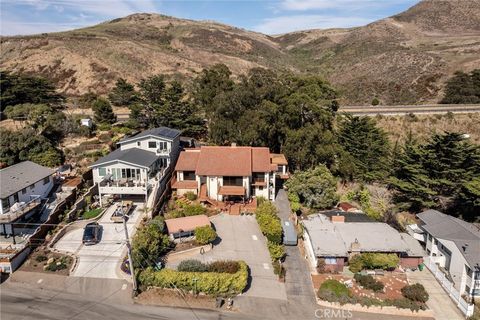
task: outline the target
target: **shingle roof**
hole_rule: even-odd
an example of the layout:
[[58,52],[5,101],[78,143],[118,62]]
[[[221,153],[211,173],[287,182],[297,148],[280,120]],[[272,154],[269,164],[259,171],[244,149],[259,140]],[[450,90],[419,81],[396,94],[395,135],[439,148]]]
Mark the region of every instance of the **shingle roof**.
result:
[[332,223],[328,217],[322,214],[311,216],[303,222],[312,242],[312,246],[316,255],[321,256],[347,256],[350,250],[351,244],[357,241],[360,245],[360,252],[404,252],[412,256],[423,256],[423,250],[418,242],[404,239],[411,237],[408,234],[400,233],[385,223],[377,222],[373,222],[351,223],[347,222],[343,223]]
[[148,167],[156,161],[158,157],[155,153],[147,151],[142,149],[136,148],[131,148],[124,150],[118,149],[113,151],[107,155],[101,158],[91,165],[89,167],[95,167],[109,162],[116,161],[120,161],[129,163],[137,165],[144,167]]
[[453,241],[467,261],[472,266],[477,266],[480,262],[480,230],[473,225],[460,219],[447,215],[435,210],[427,210],[416,215],[424,224],[420,226],[434,237],[447,240]]
[[210,221],[206,215],[197,215],[193,216],[190,216],[164,220],[169,234],[176,233],[181,231],[185,232],[194,231],[197,227],[206,226],[210,226]]
[[165,127],[157,127],[159,128],[155,128],[143,131],[132,137],[128,137],[123,139],[119,141],[120,144],[125,142],[137,140],[137,139],[148,136],[153,136],[170,139],[174,139],[182,133],[178,130]]
[[208,176],[250,176],[252,172],[251,153],[251,147],[214,147],[206,146],[201,148],[200,154],[196,169],[196,174]]
[[270,160],[270,153],[268,148],[260,147],[246,147],[234,146],[230,147],[222,146],[204,146],[199,149],[188,150],[181,152],[175,168],[178,171],[195,171],[197,175],[214,176],[250,176],[254,172],[269,172],[273,170]]
[[5,198],[17,192],[18,192],[34,183],[39,181],[53,174],[53,170],[30,161],[24,161],[0,170],[0,184],[1,182],[0,198]]
[[192,150],[181,152],[177,161],[175,168],[175,170],[180,171],[195,171],[200,154],[200,150],[194,149],[196,150]]
[[270,153],[269,149],[264,147],[253,147],[251,151],[252,153],[252,171],[255,172],[268,172],[271,170]]

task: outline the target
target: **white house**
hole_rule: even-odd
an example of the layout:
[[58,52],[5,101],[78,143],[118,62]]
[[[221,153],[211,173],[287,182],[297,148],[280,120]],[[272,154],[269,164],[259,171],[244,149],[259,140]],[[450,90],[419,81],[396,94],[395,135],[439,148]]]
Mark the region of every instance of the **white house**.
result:
[[229,147],[209,146],[186,150],[181,153],[175,169],[175,179],[171,187],[180,195],[190,191],[199,195],[200,200],[211,199],[217,201],[244,201],[253,197],[263,197],[273,201],[275,197],[276,178],[281,178],[276,174],[279,169],[277,164],[272,163],[272,158],[282,162],[281,173],[286,172],[286,161],[282,154],[273,157],[268,148],[256,147],[242,147],[233,145]]
[[430,260],[445,270],[454,286],[462,295],[464,294],[470,297],[480,297],[480,230],[472,224],[451,216],[447,215],[435,210],[427,210],[417,215],[420,221],[419,227],[423,232],[423,239],[421,240],[424,244]]
[[93,125],[92,119],[88,118],[84,118],[82,119],[81,120],[81,126],[85,126],[89,128],[91,128]]
[[144,196],[146,201],[150,192],[155,184],[164,174],[169,167],[171,163],[175,163],[180,151],[179,138],[181,132],[178,130],[162,127],[144,131],[132,137],[126,138],[118,142],[118,148],[104,157],[98,160],[90,166],[93,171],[93,177],[94,183],[98,184],[100,199],[105,195],[117,195],[121,196],[130,195],[139,195]]
[[52,189],[53,185],[53,170],[30,161],[25,161],[0,170],[0,181],[1,185],[0,196],[1,200],[0,213],[0,234],[9,236],[13,234],[12,223],[23,218],[27,218],[34,213],[41,203],[41,199],[46,198]]

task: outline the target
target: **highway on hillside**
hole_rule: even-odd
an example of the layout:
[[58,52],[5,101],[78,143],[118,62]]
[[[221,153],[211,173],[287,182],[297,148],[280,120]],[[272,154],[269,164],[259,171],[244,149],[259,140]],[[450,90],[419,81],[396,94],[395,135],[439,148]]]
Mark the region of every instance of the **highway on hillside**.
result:
[[461,104],[457,105],[445,104],[431,104],[427,105],[406,105],[378,106],[342,106],[338,111],[358,116],[362,116],[391,115],[389,116],[412,114],[445,114],[449,112],[454,113],[475,113],[480,112],[480,105],[474,105],[476,104],[469,105]]

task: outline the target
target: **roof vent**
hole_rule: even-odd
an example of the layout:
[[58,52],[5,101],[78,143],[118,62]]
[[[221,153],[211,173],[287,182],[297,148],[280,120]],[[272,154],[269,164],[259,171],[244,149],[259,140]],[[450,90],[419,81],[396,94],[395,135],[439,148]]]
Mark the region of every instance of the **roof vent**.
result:
[[467,251],[468,245],[466,242],[463,247],[462,245],[463,252],[465,253]]

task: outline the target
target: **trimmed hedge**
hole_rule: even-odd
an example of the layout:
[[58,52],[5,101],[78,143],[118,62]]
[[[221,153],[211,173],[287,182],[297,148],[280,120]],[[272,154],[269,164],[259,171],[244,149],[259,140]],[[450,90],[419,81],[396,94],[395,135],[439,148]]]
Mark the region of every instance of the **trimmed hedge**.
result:
[[[203,272],[183,272],[170,269],[164,269],[159,271],[155,271],[150,267],[146,269],[139,274],[139,281],[144,286],[149,286],[165,288],[177,288],[189,291],[195,290],[210,295],[233,294],[241,294],[247,285],[249,270],[247,265],[244,261],[239,261],[239,271],[233,274],[227,273]],[[197,279],[196,285],[193,279]]]
[[352,295],[349,289],[342,283],[336,280],[330,279],[325,281],[321,284],[321,285],[318,292],[318,295],[321,299],[321,296],[327,296],[332,295],[338,298],[347,297],[351,297]]
[[349,270],[354,273],[360,272],[363,269],[384,269],[384,270],[396,268],[400,261],[399,257],[395,254],[377,253],[363,253],[353,257],[349,262]]
[[186,272],[205,272],[209,271],[207,265],[198,260],[192,259],[187,259],[189,260],[184,260],[180,262],[177,268],[177,271]]
[[277,244],[282,244],[282,233],[283,231],[280,219],[277,215],[277,211],[274,205],[268,201],[264,201],[256,210],[256,219],[261,231],[270,242]]
[[267,245],[272,261],[277,261],[282,259],[286,255],[283,245],[280,245],[269,241],[268,240]]

